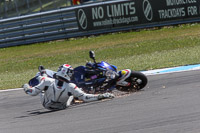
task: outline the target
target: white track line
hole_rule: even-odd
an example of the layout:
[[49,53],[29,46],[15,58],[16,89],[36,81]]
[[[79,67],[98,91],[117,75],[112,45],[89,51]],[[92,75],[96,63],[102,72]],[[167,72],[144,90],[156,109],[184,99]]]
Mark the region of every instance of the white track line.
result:
[[0,94],[2,92],[7,92],[14,91],[23,90],[23,88],[14,88],[16,89],[12,89],[0,90]]

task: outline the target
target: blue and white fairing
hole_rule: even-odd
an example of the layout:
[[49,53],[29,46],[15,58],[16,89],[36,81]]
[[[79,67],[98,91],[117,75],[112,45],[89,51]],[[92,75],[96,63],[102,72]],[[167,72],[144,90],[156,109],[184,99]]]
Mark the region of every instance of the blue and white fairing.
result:
[[103,62],[97,63],[98,68],[101,69],[111,70],[117,72],[117,67],[106,62],[102,61]]
[[118,78],[120,79],[117,81],[121,83],[122,82],[130,76],[131,72],[131,70],[129,69],[122,70],[117,72],[117,67],[106,62],[102,61],[102,62],[97,64],[97,66],[107,70],[111,70],[118,73]]

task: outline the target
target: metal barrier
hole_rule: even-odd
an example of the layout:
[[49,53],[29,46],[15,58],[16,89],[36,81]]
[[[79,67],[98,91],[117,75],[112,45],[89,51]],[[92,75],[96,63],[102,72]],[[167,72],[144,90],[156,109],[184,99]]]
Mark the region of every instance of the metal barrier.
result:
[[[56,10],[39,13],[17,17],[6,19],[4,19],[0,20],[0,48],[12,46],[13,46],[36,43],[49,41],[63,39],[75,37],[89,35],[94,33],[84,32],[80,31],[78,27],[77,22],[75,11],[76,9],[80,8],[80,6],[73,6],[75,7],[70,7]],[[102,3],[90,4],[91,5],[102,4],[105,2],[100,2]],[[86,7],[89,5],[82,5],[81,7]]]
[[0,20],[0,47],[6,47],[13,46],[36,43],[69,38],[75,37],[92,35],[111,32],[151,27],[169,25],[184,23],[195,22],[199,21],[200,12],[199,10],[200,0],[196,0],[184,1],[189,3],[172,3],[178,1],[168,0],[162,0],[168,2],[166,6],[164,1],[159,3],[163,5],[160,5],[154,0],[116,0],[114,1],[109,1],[71,7],[45,12],[29,15]]
[[18,17],[7,19],[0,20],[0,47],[14,46],[19,45],[34,43],[42,42],[60,39],[71,37],[74,32],[78,31],[78,29],[74,8],[65,8],[67,9],[62,9],[58,10],[35,14]]

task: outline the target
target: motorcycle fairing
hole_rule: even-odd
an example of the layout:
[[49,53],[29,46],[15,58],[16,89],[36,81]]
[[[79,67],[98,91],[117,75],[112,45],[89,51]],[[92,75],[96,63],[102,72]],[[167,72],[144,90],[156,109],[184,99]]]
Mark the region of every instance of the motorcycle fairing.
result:
[[74,80],[73,82],[79,87],[92,86],[96,86],[94,85],[98,86],[102,84],[106,79],[107,78],[102,78],[94,79],[96,78],[92,79],[93,75],[91,78],[87,79],[86,76],[87,72],[86,71],[86,67],[84,66],[78,66],[80,67],[76,67],[74,70]]
[[74,81],[78,87],[82,87],[80,86],[84,85],[85,81],[85,74],[86,76],[85,68],[87,67],[83,66],[78,66],[80,67],[76,67],[74,70]]
[[110,65],[109,63],[102,61],[96,65],[99,67],[105,69],[109,69],[113,71],[116,71],[117,69],[117,67],[113,65]]
[[129,76],[130,78],[131,72],[131,70],[130,69],[127,69],[119,71],[120,78],[119,79],[116,84],[122,86],[128,86],[129,84],[129,83],[125,81]]

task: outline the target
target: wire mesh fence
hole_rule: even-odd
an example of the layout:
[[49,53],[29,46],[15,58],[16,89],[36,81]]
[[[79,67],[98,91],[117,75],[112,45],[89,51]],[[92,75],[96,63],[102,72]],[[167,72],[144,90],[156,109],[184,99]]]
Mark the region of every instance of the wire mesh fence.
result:
[[25,15],[34,13],[47,11],[57,9],[64,8],[70,6],[72,6],[80,4],[86,4],[90,2],[111,1],[109,0],[0,0],[0,19],[10,18],[13,17]]
[[0,19],[13,17],[15,16],[19,16],[27,14],[30,14],[38,12],[46,11],[60,8],[70,6],[72,5],[72,0],[0,0]]

